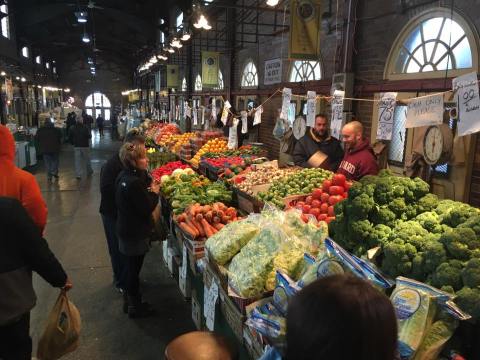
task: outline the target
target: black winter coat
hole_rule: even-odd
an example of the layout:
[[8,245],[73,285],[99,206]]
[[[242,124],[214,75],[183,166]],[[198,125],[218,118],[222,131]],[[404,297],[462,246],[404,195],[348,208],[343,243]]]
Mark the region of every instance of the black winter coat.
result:
[[[153,223],[152,212],[157,205],[159,200],[158,195],[147,190],[151,183],[151,179],[146,172],[137,170],[125,169],[119,175],[116,181],[116,191],[117,221],[117,233],[120,242],[123,242],[123,248],[135,249],[137,243],[141,249],[145,239],[149,238],[153,227]],[[120,250],[127,255],[140,255],[138,254],[129,254],[122,250],[122,244],[120,244]]]
[[328,157],[328,164],[329,169],[335,172],[338,168],[341,161],[344,155],[344,152],[341,146],[340,141],[335,138],[330,136],[326,139],[322,141],[316,141],[311,134],[311,128],[308,128],[304,136],[295,144],[293,155],[294,164],[306,168],[310,167],[308,163],[309,158],[318,151],[325,153]]
[[87,127],[82,124],[78,123],[77,123],[69,129],[69,138],[74,147],[89,147],[90,145],[90,141],[91,135],[90,131]]
[[60,129],[54,127],[52,123],[48,122],[37,131],[36,138],[37,143],[38,141],[39,150],[40,154],[59,153],[61,148],[61,144],[62,134]]
[[124,168],[117,153],[104,164],[101,170],[100,180],[100,184],[101,200],[99,212],[103,215],[113,218],[117,218],[117,208],[115,200],[116,192],[116,179],[120,173]]
[[1,230],[0,245],[0,327],[15,321],[19,317],[33,308],[36,302],[36,298],[32,283],[32,270],[36,272],[54,287],[62,287],[66,284],[67,276],[61,265],[49,248],[47,242],[42,238],[39,230],[19,201],[12,198],[0,197],[0,226]]

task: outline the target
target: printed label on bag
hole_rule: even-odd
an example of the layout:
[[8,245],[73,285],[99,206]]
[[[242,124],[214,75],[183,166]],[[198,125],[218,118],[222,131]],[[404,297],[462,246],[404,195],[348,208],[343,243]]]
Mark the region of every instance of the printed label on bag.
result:
[[411,289],[403,289],[398,291],[394,294],[392,298],[392,302],[394,306],[399,320],[404,320],[410,318],[419,309],[421,301],[421,297],[418,291]]

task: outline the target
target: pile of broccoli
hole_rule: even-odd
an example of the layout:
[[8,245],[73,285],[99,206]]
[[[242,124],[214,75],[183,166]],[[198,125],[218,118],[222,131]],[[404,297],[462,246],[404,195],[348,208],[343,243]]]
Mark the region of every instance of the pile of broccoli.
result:
[[413,179],[395,176],[387,170],[382,170],[378,176],[367,176],[350,188],[348,198],[335,205],[336,219],[330,223],[329,230],[332,237],[342,246],[358,256],[364,256],[370,248],[381,248],[376,260],[383,271],[392,277],[403,276],[421,281],[455,294],[457,304],[475,318],[480,320],[480,210],[463,203],[450,200],[439,200],[437,196],[430,193],[428,184],[419,178]]

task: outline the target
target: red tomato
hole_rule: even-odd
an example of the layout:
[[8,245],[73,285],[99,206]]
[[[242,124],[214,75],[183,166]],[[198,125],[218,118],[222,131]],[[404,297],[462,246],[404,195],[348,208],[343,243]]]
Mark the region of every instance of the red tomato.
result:
[[328,225],[333,219],[334,221],[335,217],[327,217],[325,221],[327,222]]
[[296,207],[295,208],[299,210],[303,211],[303,206],[298,204],[294,206]]
[[345,191],[348,191],[351,186],[352,186],[352,182],[348,181],[346,181],[344,185]]
[[333,195],[335,196],[330,196],[329,200],[329,204],[333,206],[334,205],[340,201],[343,200],[343,196],[339,195]]
[[301,201],[300,201],[295,204],[298,206],[302,206],[302,208],[304,204],[305,206],[305,202]]
[[329,192],[329,189],[332,184],[330,180],[325,180],[323,183],[322,188],[323,192]]
[[342,195],[344,192],[344,188],[341,186],[331,186],[329,190],[330,195]]
[[343,195],[343,197],[344,199],[348,197],[348,192],[344,192]]
[[327,217],[327,214],[321,213],[323,214],[320,214],[317,218],[318,221],[325,221]]
[[320,200],[321,198],[322,193],[323,193],[322,189],[315,189],[312,194],[312,197],[315,199]]
[[321,203],[320,211],[321,213],[325,213],[325,215],[328,211],[328,209],[329,205],[327,203],[323,203],[322,205]]
[[313,207],[311,208],[320,208],[321,203],[320,201],[315,199],[316,200],[312,200],[311,206]]
[[305,199],[305,203],[309,205],[311,204],[313,199],[312,196],[307,196],[306,201]]
[[303,209],[303,213],[305,214],[308,214],[311,208],[311,206],[309,205],[304,205],[302,211]]
[[320,209],[316,208],[312,208],[309,212],[309,214],[314,216],[315,218],[319,216],[320,214]]
[[333,206],[329,206],[328,209],[328,216],[335,216],[334,208]]
[[331,196],[327,193],[322,193],[321,198],[321,202],[324,203],[328,203],[328,201],[330,197]]
[[334,174],[333,178],[332,179],[332,185],[343,186],[344,186],[346,179],[345,175],[341,174]]
[[307,215],[303,214],[302,213],[301,218],[305,223],[308,223],[309,219]]

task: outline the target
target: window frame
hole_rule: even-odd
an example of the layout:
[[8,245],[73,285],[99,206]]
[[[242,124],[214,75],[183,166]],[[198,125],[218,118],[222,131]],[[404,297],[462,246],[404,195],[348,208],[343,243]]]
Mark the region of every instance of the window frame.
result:
[[35,58],[35,64],[40,65],[42,64],[42,59],[41,55],[37,55]]
[[188,88],[186,78],[187,77],[183,77],[181,85],[181,92],[187,92]]
[[[177,31],[183,27],[184,15],[183,11],[182,13],[181,11],[178,16],[177,14],[175,21],[175,24]],[[181,20],[181,21],[178,20],[182,19]]]
[[199,72],[195,78],[194,87],[194,92],[201,92],[203,91],[203,87],[202,80],[200,73]]
[[[259,78],[258,69],[253,59],[248,59],[245,63],[243,67],[242,74],[240,82],[240,87],[243,89],[257,89],[259,85]],[[244,78],[246,82],[246,76],[249,74],[253,74],[254,82],[255,84],[252,85],[248,84],[244,85]],[[255,69],[255,73],[251,72],[253,71],[248,71],[248,74],[247,71],[247,67],[251,64],[253,65],[253,69]]]
[[2,37],[9,40],[11,39],[10,19],[9,14],[8,1],[5,0],[4,4],[0,6],[0,9],[4,9],[5,10],[0,10],[1,13],[7,15],[0,19],[0,33],[1,37]]
[[218,69],[218,85],[213,88],[213,90],[217,91],[221,91],[225,89],[224,79],[223,74],[221,70],[222,69]]
[[[288,79],[289,82],[294,83],[299,83],[309,81],[317,81],[322,79],[322,65],[320,60],[292,60],[290,64],[290,69]],[[304,63],[308,63],[309,64],[311,68],[310,72],[315,78],[315,69],[318,65],[319,71],[319,77],[317,80],[316,78],[310,79],[306,79],[302,77],[300,80],[292,80],[293,72],[296,71],[297,75],[296,74],[297,78],[302,68]],[[300,63],[300,67],[297,67],[296,63]],[[312,63],[316,63],[313,66]]]
[[28,47],[29,46],[23,46],[21,49],[21,54],[23,58],[29,58],[30,56],[30,51]]
[[464,31],[470,45],[472,56],[472,67],[459,69],[448,69],[448,77],[455,77],[478,69],[479,61],[478,48],[479,50],[478,34],[474,25],[464,17],[453,10],[453,17],[451,9],[443,7],[437,7],[425,11],[412,18],[403,28],[395,40],[391,48],[388,56],[384,73],[384,79],[389,80],[424,79],[440,78],[444,78],[447,70],[441,70],[425,72],[407,73],[396,73],[396,64],[404,43],[415,29],[422,23],[427,20],[438,17],[443,17],[448,19],[452,18]]

